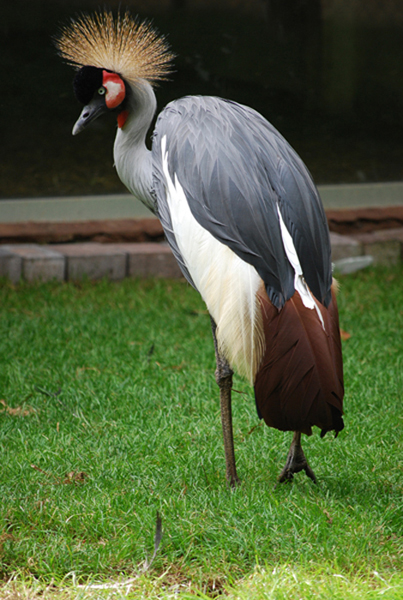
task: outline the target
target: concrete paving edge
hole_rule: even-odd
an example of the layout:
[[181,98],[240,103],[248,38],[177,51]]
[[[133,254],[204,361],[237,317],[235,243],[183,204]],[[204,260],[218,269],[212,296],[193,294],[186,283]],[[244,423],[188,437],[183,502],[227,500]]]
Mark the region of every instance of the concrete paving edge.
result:
[[[82,243],[45,245],[33,244],[10,244],[0,245],[0,276],[17,283],[22,279],[28,281],[42,280],[47,281],[54,279],[60,281],[79,280],[83,278],[94,280],[105,278],[113,280],[121,280],[126,277],[138,277],[181,278],[182,274],[167,243],[117,243],[103,244],[96,242],[84,242]],[[384,230],[350,236],[331,233],[332,259],[336,262],[344,259],[368,255],[373,256],[373,264],[390,265],[396,264],[403,259],[403,227],[393,230]]]

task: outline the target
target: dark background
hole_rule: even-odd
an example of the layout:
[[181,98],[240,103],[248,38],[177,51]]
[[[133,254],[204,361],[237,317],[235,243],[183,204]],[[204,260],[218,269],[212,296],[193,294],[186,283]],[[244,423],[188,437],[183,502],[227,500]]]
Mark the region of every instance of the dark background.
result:
[[[122,8],[129,7],[132,13],[152,19],[158,30],[166,36],[177,57],[171,80],[163,83],[156,90],[160,110],[170,99],[189,94],[209,94],[223,96],[249,105],[258,110],[277,127],[301,155],[318,184],[331,183],[393,181],[403,180],[403,2],[396,0],[216,0],[143,0],[120,3]],[[100,5],[97,1],[18,0],[1,8],[1,72],[0,119],[1,123],[0,198],[112,193],[125,191],[113,168],[113,142],[116,122],[104,118],[74,139],[70,131],[81,109],[72,92],[73,71],[57,55],[51,39],[61,25],[80,10],[89,11]],[[118,2],[109,2],[108,6],[117,10]]]

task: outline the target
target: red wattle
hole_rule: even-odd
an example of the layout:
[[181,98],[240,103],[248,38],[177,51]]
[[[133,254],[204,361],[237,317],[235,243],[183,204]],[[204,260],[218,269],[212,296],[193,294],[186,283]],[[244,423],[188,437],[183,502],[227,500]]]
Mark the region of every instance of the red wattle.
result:
[[129,111],[128,110],[124,110],[120,112],[117,117],[118,126],[119,128],[123,128],[127,120],[129,113]]

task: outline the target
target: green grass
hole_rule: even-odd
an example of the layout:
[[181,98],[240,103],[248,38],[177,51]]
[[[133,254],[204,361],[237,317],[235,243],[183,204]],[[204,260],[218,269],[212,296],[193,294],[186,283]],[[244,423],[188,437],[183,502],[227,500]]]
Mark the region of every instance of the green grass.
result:
[[[169,597],[181,590],[184,598],[214,596],[224,591],[234,598],[379,598],[403,598],[403,306],[403,268],[375,269],[340,278],[339,304],[342,329],[352,335],[343,343],[345,372],[345,429],[335,441],[330,434],[320,441],[319,432],[304,440],[304,449],[320,483],[316,486],[301,473],[292,483],[273,488],[286,457],[291,435],[272,430],[257,420],[252,390],[241,378],[235,378],[234,421],[236,453],[242,485],[232,493],[226,487],[217,387],[214,378],[215,361],[208,314],[198,296],[186,283],[154,281],[107,283],[12,285],[3,282],[0,292],[0,575],[6,583],[0,590],[0,597],[20,598],[28,585],[32,596],[53,598],[54,592],[69,597],[121,597],[123,588],[91,591],[77,585],[134,578],[130,592],[137,598]],[[150,572],[139,576],[145,559],[151,556],[157,511],[162,516],[163,540]]]

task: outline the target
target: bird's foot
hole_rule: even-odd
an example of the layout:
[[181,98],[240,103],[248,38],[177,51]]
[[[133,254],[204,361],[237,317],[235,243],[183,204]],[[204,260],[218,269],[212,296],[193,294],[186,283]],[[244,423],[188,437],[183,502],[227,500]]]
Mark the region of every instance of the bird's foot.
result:
[[227,473],[227,484],[230,489],[233,490],[240,486],[241,482],[241,480],[235,472],[234,476],[233,474],[229,476]]
[[294,438],[290,448],[286,463],[278,478],[278,482],[282,483],[293,479],[294,474],[304,470],[307,476],[316,484],[316,478],[314,473],[308,463],[299,440],[297,442]]

